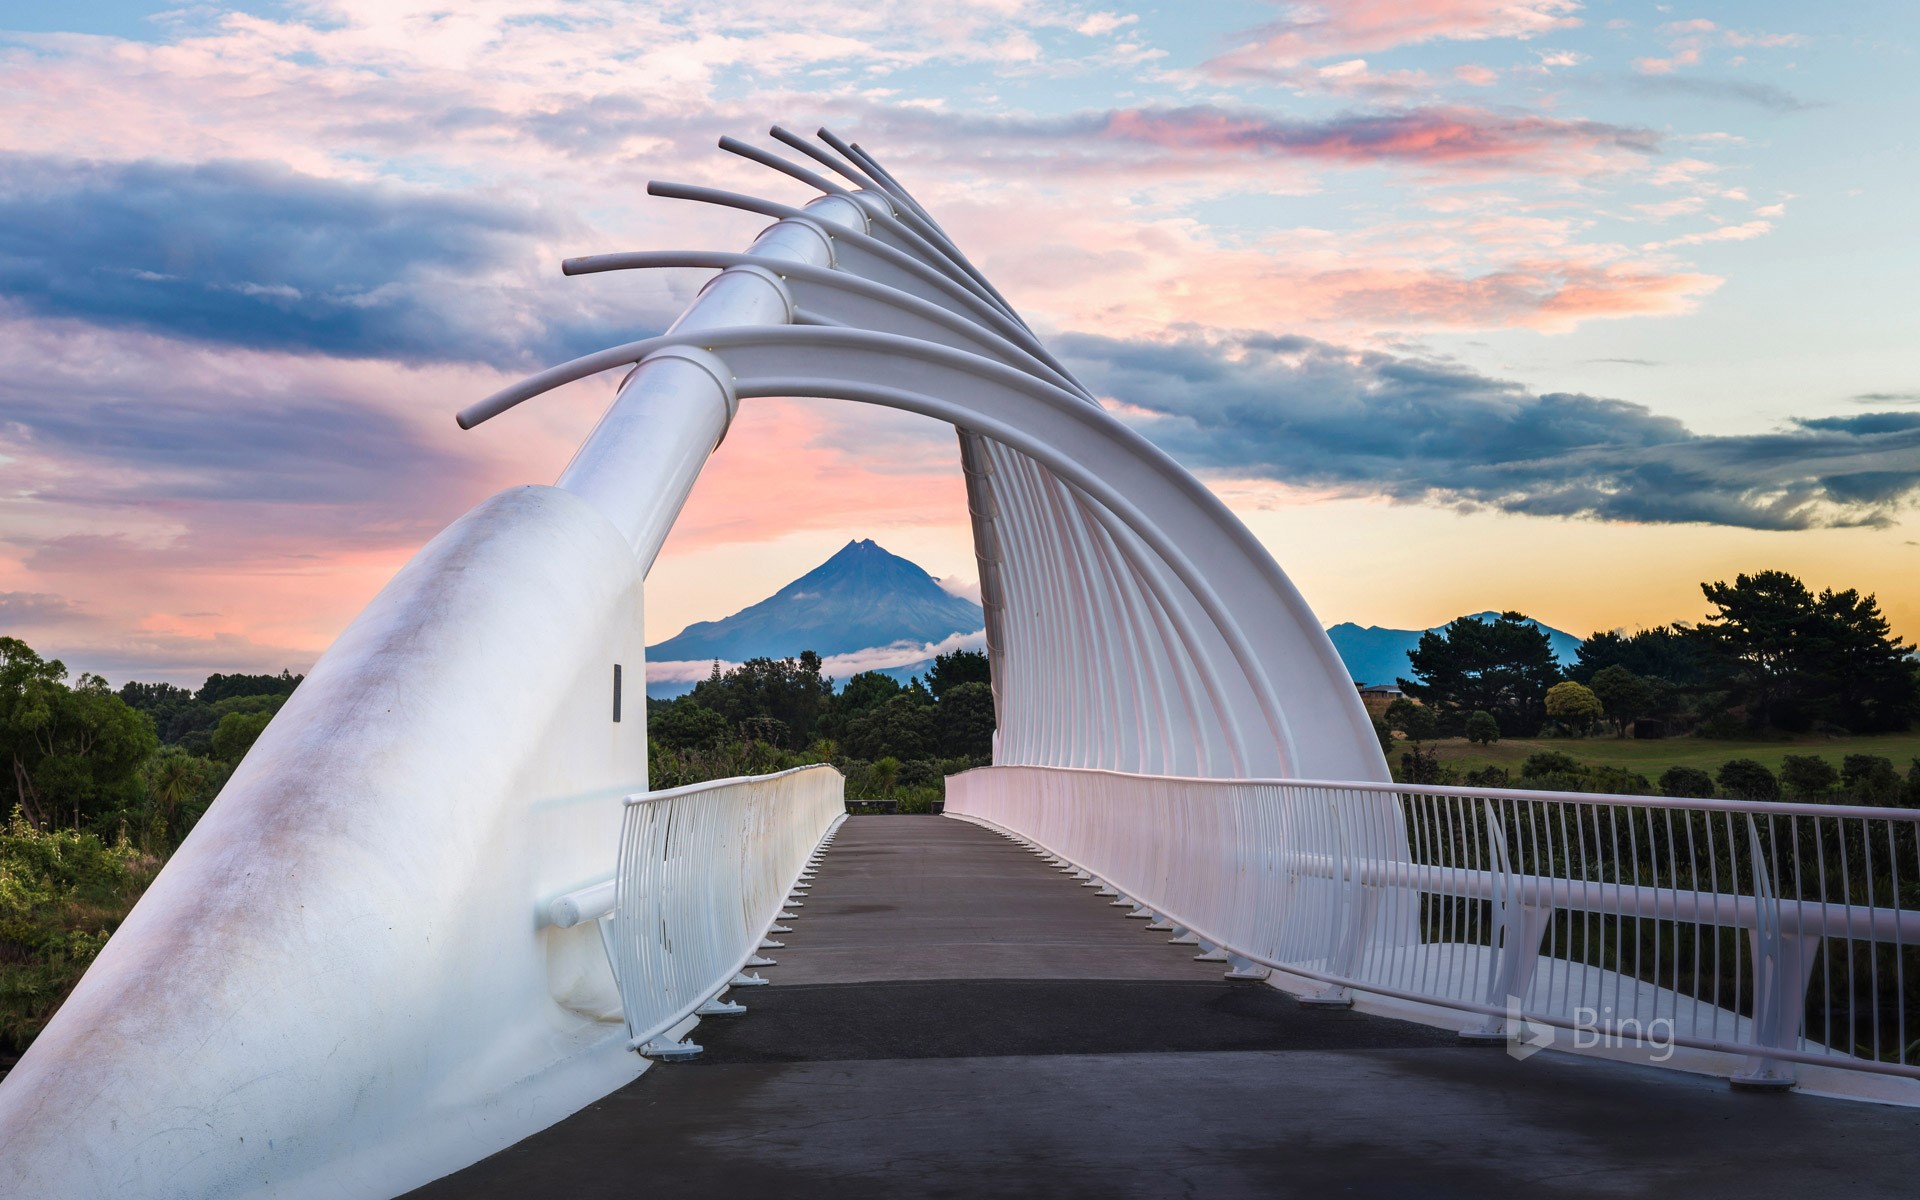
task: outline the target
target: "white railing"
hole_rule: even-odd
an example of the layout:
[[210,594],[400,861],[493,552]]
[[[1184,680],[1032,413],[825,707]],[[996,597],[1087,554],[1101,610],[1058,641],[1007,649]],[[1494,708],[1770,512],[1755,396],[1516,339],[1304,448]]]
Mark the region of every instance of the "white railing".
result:
[[718,999],[728,988],[766,981],[743,971],[762,962],[756,953],[797,889],[810,859],[844,819],[843,777],[832,766],[814,765],[763,776],[726,779],[630,796],[626,804],[615,880],[559,899],[549,909],[557,925],[600,917],[633,1049],[662,1058],[698,1053],[698,1048],[675,1040],[671,1031],[695,1014],[741,1011]]
[[1907,1012],[1920,996],[1920,812],[1861,807],[1288,780],[1208,780],[1003,766],[950,778],[946,811],[1012,832],[1107,886],[1234,964],[1241,975],[1273,968],[1321,985],[1308,1001],[1346,1003],[1349,989],[1477,1015],[1465,1036],[1502,1037],[1523,1022],[1585,1032],[1590,1045],[1657,1042],[1744,1057],[1735,1081],[1763,1087],[1791,1084],[1793,1062],[1920,1079],[1920,1027],[1909,1030]]

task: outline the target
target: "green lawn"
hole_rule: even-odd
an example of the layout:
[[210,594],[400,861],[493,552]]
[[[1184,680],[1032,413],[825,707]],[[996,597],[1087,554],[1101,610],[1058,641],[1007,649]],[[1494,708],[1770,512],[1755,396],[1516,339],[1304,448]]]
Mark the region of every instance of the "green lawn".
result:
[[[1846,737],[1803,737],[1780,741],[1720,740],[1686,736],[1654,740],[1622,739],[1607,735],[1584,738],[1505,739],[1485,747],[1471,744],[1461,737],[1432,742],[1442,761],[1464,771],[1494,765],[1516,772],[1527,756],[1542,750],[1559,751],[1590,765],[1609,765],[1643,773],[1651,782],[1670,766],[1690,766],[1713,772],[1732,758],[1753,758],[1777,773],[1785,755],[1818,755],[1838,767],[1848,754],[1876,755],[1890,759],[1903,777],[1914,759],[1920,757],[1920,732],[1903,733]],[[1393,754],[1397,762],[1401,744]]]

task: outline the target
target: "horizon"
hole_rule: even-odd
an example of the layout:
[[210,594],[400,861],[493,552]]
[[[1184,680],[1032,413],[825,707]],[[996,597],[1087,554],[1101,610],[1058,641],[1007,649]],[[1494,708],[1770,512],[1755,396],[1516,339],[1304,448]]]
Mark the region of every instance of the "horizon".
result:
[[[958,634],[941,642],[915,646],[902,641],[851,652],[822,655],[822,673],[843,683],[854,674],[869,670],[893,672],[930,660],[934,655],[959,650],[981,650],[985,644],[975,645],[980,631],[970,631],[963,636]],[[918,568],[912,560],[888,550],[874,537],[850,538],[828,558],[765,595],[728,613],[696,619],[675,633],[648,647],[649,651],[686,633],[695,625],[724,622],[759,603],[763,603],[848,551],[861,546],[869,546]],[[1482,619],[1517,609],[1494,607],[1471,612],[1458,613],[1429,624],[1404,626],[1364,625],[1349,620],[1327,621],[1320,613],[1322,628],[1330,631],[1342,625],[1351,626],[1361,631],[1409,634],[1439,630],[1458,619]],[[649,671],[647,687],[696,682],[678,678],[656,680],[651,674],[653,667],[698,664],[703,670],[715,664],[726,670],[741,665],[739,660],[722,659],[655,660],[649,656],[646,664]],[[117,680],[104,676],[113,687],[130,682],[159,683],[187,686],[197,678],[203,682],[208,675],[243,673],[233,669],[216,669],[201,676],[189,673],[166,677],[156,673],[144,678],[129,677]],[[1631,633],[1637,631],[1618,626],[1602,627],[1582,632],[1567,629],[1530,613],[1522,612],[1522,616],[1551,632],[1582,641],[1598,633],[1610,631]],[[924,654],[895,665],[885,662],[872,662],[871,657],[886,651],[899,651],[908,649],[923,650]],[[285,664],[279,669],[303,676],[313,664]],[[813,647],[800,646],[779,657],[796,658]],[[978,603],[977,597],[949,591],[950,595]],[[933,583],[945,590],[948,581],[931,577]],[[82,671],[69,665],[70,674],[77,677]],[[58,658],[58,654],[45,654],[50,658]],[[1676,622],[1661,622],[1672,626]]]
[[[568,0],[519,0],[479,13],[361,0],[190,7],[135,3],[70,11],[0,1],[0,47],[10,75],[0,177],[0,409],[0,629],[80,672],[149,680],[306,667],[432,534],[488,493],[554,479],[610,397],[615,377],[593,378],[472,434],[455,429],[451,413],[536,365],[660,328],[705,279],[691,272],[562,280],[566,254],[743,242],[753,222],[637,195],[650,176],[794,197],[710,148],[722,133],[760,140],[760,113],[862,139],[889,161],[1109,408],[1203,479],[1271,551],[1324,624],[1424,629],[1462,613],[1515,610],[1562,631],[1647,628],[1704,614],[1699,584],[1770,569],[1878,596],[1896,631],[1920,632],[1920,369],[1912,348],[1916,163],[1886,145],[1887,120],[1919,106],[1920,11],[1876,0],[1818,13],[1785,4],[1364,0],[1322,13],[1252,0],[1201,6],[960,5],[838,14],[832,39],[791,5],[658,4],[614,13]],[[974,582],[970,528],[951,429],[919,418],[820,401],[749,400],[704,474],[649,578],[647,641],[749,605],[826,558],[855,521],[954,591]]]

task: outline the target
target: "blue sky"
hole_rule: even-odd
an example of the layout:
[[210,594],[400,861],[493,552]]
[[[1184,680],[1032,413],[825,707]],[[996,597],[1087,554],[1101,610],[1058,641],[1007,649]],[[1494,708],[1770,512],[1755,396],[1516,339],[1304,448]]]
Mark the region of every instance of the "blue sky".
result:
[[[558,258],[602,249],[744,246],[756,220],[643,196],[649,177],[711,183],[799,202],[797,187],[713,150],[715,138],[825,123],[880,153],[1113,406],[1206,478],[1271,547],[1324,619],[1425,627],[1466,611],[1515,607],[1575,632],[1697,618],[1700,581],[1769,567],[1878,592],[1900,629],[1920,634],[1920,356],[1915,353],[1916,9],[1909,4],[1643,4],[1566,0],[1372,0],[1123,6],[989,0],[848,6],[816,0],[625,4],[610,0],[495,0],[449,8],[398,0],[251,5],[0,5],[0,480],[0,627],[113,679],[305,665],[431,532],[499,486],[551,480],[610,394],[593,380],[467,435],[450,413],[522,370],[661,327],[700,283],[697,274],[561,280]],[[757,600],[854,537],[873,537],[964,589],[972,568],[951,438],[923,421],[769,400],[742,414],[654,572],[647,619],[653,638]]]

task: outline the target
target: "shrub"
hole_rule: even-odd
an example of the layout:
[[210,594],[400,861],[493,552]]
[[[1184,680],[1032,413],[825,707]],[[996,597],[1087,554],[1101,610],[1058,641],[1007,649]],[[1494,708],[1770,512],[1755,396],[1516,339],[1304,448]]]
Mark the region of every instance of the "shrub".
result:
[[1655,794],[1652,783],[1642,774],[1618,766],[1604,765],[1593,769],[1588,777],[1586,789],[1599,793],[1642,796]]
[[1509,772],[1495,765],[1467,772],[1461,781],[1469,787],[1504,788],[1509,787],[1511,782]]
[[1417,745],[1408,748],[1401,756],[1400,782],[1424,785],[1439,785],[1451,782],[1452,772],[1441,764],[1436,751],[1426,750]]
[[1783,760],[1780,775],[1781,785],[1787,794],[1798,797],[1817,797],[1830,791],[1841,777],[1834,767],[1824,759],[1814,755],[1787,755]]
[[1660,794],[1667,797],[1682,798],[1711,798],[1716,794],[1713,778],[1705,771],[1697,768],[1682,766],[1673,766],[1663,772],[1658,781]]
[[1581,764],[1569,755],[1555,751],[1542,751],[1530,754],[1521,767],[1521,776],[1527,778],[1540,778],[1559,775],[1578,775],[1582,773]]
[[11,821],[0,832],[0,1053],[22,1052],[59,1006],[159,867],[159,860],[140,853],[123,840],[110,846],[96,835],[69,830],[37,831],[16,807]]
[[1490,713],[1483,710],[1476,710],[1467,719],[1465,726],[1465,735],[1472,744],[1488,744],[1498,741],[1500,737],[1500,729],[1496,718]]
[[1891,761],[1881,756],[1865,755],[1846,755],[1839,775],[1857,803],[1873,805],[1894,805],[1901,803],[1904,789]]
[[1778,800],[1780,796],[1779,784],[1773,773],[1762,764],[1752,759],[1738,758],[1724,763],[1715,777],[1719,786],[1728,796],[1738,799],[1768,801]]

